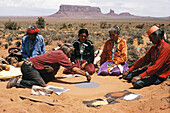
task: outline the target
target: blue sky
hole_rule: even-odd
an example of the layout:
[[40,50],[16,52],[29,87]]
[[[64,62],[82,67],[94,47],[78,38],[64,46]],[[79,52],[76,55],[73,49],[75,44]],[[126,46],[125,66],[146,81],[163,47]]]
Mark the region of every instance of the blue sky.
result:
[[47,16],[52,14],[58,11],[61,4],[70,5],[79,5],[99,7],[104,14],[108,13],[110,10],[110,9],[114,10],[117,14],[124,12],[128,12],[134,15],[143,16],[163,17],[167,17],[170,16],[170,0],[0,0],[0,16]]

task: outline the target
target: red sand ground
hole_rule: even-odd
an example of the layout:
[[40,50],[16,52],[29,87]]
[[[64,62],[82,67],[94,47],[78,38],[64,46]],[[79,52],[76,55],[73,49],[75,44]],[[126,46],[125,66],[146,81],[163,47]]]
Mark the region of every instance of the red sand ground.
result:
[[[68,91],[60,95],[57,95],[53,93],[51,96],[40,96],[30,95],[31,91],[31,89],[14,88],[10,89],[6,89],[6,85],[8,81],[4,82],[0,82],[1,85],[0,90],[0,113],[49,113],[47,112],[56,113],[88,113],[86,112],[93,113],[167,113],[170,111],[170,107],[168,101],[170,95],[169,94],[169,85],[168,87],[170,81],[168,80],[161,84],[156,86],[151,86],[136,90],[137,89],[131,89],[132,85],[128,83],[123,80],[118,79],[118,77],[108,76],[97,76],[97,73],[95,73],[92,78],[92,82],[96,82],[100,84],[100,86],[96,88],[87,88],[89,89],[84,88],[80,88],[75,86],[74,83],[79,82],[86,80],[86,78],[85,77],[81,77],[71,78],[59,79],[64,82],[51,82],[46,85],[51,85],[70,89],[70,91]],[[135,93],[144,95],[145,96],[138,100],[131,101],[117,100],[121,102],[119,103],[101,106],[96,108],[90,107],[88,107],[81,102],[84,101],[91,100],[95,99],[100,98],[104,99],[104,95],[110,92],[119,91],[125,90],[125,89]],[[19,95],[26,96],[38,99],[42,99],[47,101],[61,103],[65,105],[65,107],[59,106],[51,106],[47,104],[43,103],[35,102],[28,100],[22,100],[18,97],[21,96]],[[57,75],[58,76],[63,76],[62,72],[63,68],[62,68]]]
[[[8,81],[2,82],[0,82],[0,113],[169,113],[170,111],[170,86],[169,88],[170,83],[170,79],[159,85],[154,85],[140,89],[132,89],[132,85],[123,80],[118,79],[118,77],[110,76],[98,76],[96,72],[92,77],[92,82],[96,82],[100,84],[100,86],[96,88],[87,89],[85,88],[80,88],[75,86],[74,83],[79,82],[85,81],[86,79],[85,77],[81,77],[71,78],[60,79],[60,82],[51,82],[46,85],[51,85],[59,87],[62,87],[70,89],[70,90],[60,95],[57,95],[53,93],[51,96],[39,96],[31,95],[31,89],[27,89],[17,88],[6,89],[6,85]],[[86,100],[86,101],[95,99],[100,98],[104,99],[104,95],[110,92],[121,91],[123,90],[128,90],[135,93],[144,95],[145,96],[138,100],[130,101],[118,100],[120,103],[113,104],[101,106],[96,108],[90,107],[88,107],[81,102]],[[29,100],[21,100],[19,97],[20,95],[48,101],[53,102],[61,103],[65,105],[65,107],[59,106],[51,106],[47,104],[38,102],[34,102]],[[2,47],[0,50],[0,56],[4,55],[5,57],[7,53]],[[57,74],[56,77],[60,77],[64,75],[63,73],[62,75],[63,68],[61,68]]]

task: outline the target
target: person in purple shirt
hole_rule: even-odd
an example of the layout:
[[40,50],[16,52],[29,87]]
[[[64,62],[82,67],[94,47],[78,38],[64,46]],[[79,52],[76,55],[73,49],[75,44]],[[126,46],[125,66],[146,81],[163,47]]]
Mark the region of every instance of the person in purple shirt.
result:
[[91,76],[86,72],[74,66],[69,59],[70,58],[72,53],[74,50],[74,48],[72,44],[66,43],[60,47],[60,49],[54,51],[48,52],[38,56],[32,58],[26,59],[23,63],[21,67],[21,71],[23,75],[21,79],[17,77],[13,77],[12,80],[11,78],[7,85],[7,88],[17,87],[26,88],[30,88],[34,85],[42,86],[45,87],[46,83],[51,82],[49,81],[55,80],[55,76],[57,73],[60,67],[61,66],[62,66],[69,70],[73,71],[78,74],[80,74],[86,76],[88,82],[90,82],[91,78]]
[[39,30],[38,29],[35,25],[30,25],[27,30],[27,35],[23,37],[21,47],[20,53],[21,51],[22,58],[26,59],[40,55],[46,53],[45,45],[43,37],[40,35],[38,35]]

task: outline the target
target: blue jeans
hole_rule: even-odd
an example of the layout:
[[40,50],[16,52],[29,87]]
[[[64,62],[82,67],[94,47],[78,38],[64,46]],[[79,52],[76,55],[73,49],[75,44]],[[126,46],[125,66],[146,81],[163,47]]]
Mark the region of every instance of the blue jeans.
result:
[[[141,88],[146,87],[144,86],[155,85],[162,83],[165,79],[157,76],[155,75],[156,76],[152,75],[154,76],[149,76],[143,79],[136,81],[135,86],[134,84],[134,88],[138,89]],[[128,74],[125,78],[127,80],[129,81],[127,82],[132,82],[130,81],[134,78],[132,77],[138,76],[145,71],[146,71],[146,69],[142,69],[142,70],[135,71]]]

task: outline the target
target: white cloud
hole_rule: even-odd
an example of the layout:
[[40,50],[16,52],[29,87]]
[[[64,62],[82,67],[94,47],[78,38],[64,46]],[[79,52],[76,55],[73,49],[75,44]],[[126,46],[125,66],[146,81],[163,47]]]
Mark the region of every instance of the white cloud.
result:
[[170,16],[170,10],[169,3],[170,5],[170,0],[120,0],[122,1],[114,0],[0,0],[0,7],[1,11],[0,12],[0,16],[5,16],[3,15],[10,16],[24,16],[28,15],[37,16],[42,16],[49,15],[58,11],[61,4],[72,5],[78,5],[93,6],[98,7],[101,9],[102,13],[108,13],[110,9],[116,10],[115,11],[115,13],[130,12],[131,14],[145,16]]

